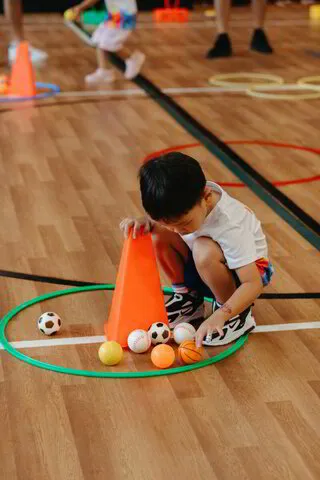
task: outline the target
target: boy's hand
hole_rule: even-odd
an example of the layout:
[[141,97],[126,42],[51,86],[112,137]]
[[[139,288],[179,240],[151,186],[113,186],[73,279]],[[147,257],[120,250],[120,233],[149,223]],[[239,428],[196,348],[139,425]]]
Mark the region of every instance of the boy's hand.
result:
[[80,16],[82,12],[82,9],[80,5],[81,4],[74,6],[72,9],[74,16],[75,20],[80,20]]
[[148,218],[146,217],[142,217],[137,219],[133,218],[127,218],[123,220],[120,224],[120,229],[123,231],[125,238],[128,238],[131,228],[133,231],[133,239],[138,238],[136,237],[140,235],[144,235],[149,234],[151,230],[153,225],[152,221]]
[[211,336],[213,332],[217,331],[221,337],[223,334],[223,328],[225,321],[224,315],[221,315],[220,310],[218,310],[201,324],[199,328],[196,333],[196,346],[201,348],[203,339],[207,336]]

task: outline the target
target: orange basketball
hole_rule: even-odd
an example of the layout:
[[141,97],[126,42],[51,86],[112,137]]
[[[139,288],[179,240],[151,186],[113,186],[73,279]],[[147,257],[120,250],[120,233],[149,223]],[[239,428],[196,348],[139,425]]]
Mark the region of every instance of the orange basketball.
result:
[[152,361],[155,366],[162,369],[170,367],[174,362],[175,360],[175,353],[172,347],[168,345],[164,344],[161,344],[154,347],[151,353],[151,359]]
[[183,363],[187,364],[191,364],[195,363],[199,361],[203,358],[203,349],[202,347],[198,348],[195,343],[195,342],[190,340],[186,340],[179,346],[178,353],[179,360]]

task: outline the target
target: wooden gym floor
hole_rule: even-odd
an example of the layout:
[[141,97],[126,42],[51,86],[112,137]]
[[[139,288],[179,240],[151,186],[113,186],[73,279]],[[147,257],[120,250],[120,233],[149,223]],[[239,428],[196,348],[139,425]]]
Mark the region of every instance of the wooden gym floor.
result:
[[[61,375],[31,367],[0,351],[0,451],[1,477],[5,480],[123,480],[158,480],[180,478],[231,480],[286,479],[308,480],[320,478],[320,371],[319,316],[319,255],[315,245],[319,238],[315,229],[305,239],[258,195],[246,187],[225,187],[230,193],[253,208],[263,223],[276,273],[268,294],[301,293],[315,298],[278,298],[257,300],[255,310],[257,323],[268,331],[251,335],[245,347],[225,361],[197,371],[169,377],[126,380],[94,379]],[[119,76],[114,86],[107,90],[119,91],[115,96],[67,95],[29,105],[0,104],[0,158],[2,225],[0,234],[1,316],[15,306],[38,295],[67,287],[22,279],[20,273],[104,283],[115,281],[123,241],[117,224],[125,216],[141,213],[136,178],[137,167],[145,156],[157,150],[198,142],[194,137],[150,97],[122,91],[139,88]],[[200,14],[194,14],[189,25],[154,27],[148,15],[141,15],[138,29],[128,46],[141,48],[148,56],[143,74],[159,88],[206,87],[209,76],[217,73],[250,72],[277,74],[291,84],[303,76],[319,74],[320,25],[309,24],[306,8],[272,8],[269,13],[268,32],[277,53],[266,58],[249,52],[250,16],[248,9],[234,10],[232,28],[235,58],[208,62],[203,57],[212,40],[214,27]],[[286,181],[319,176],[319,100],[294,102],[254,99],[243,94],[199,92],[174,94],[173,100],[222,141],[255,140],[313,147],[317,152],[258,145],[231,145],[232,150],[269,181]],[[39,80],[59,84],[64,93],[84,91],[83,76],[95,68],[94,51],[65,27],[58,15],[29,17],[26,21],[27,39],[50,53],[47,67],[36,72]],[[63,328],[58,338],[101,335],[111,296],[108,292],[95,292],[64,297],[32,307],[12,321],[7,331],[10,341],[43,340],[34,324],[42,311],[56,310],[63,318]],[[41,347],[34,343],[33,348],[20,350],[38,360],[79,369],[104,370],[97,358],[97,344]],[[278,187],[315,225],[319,220],[319,181]],[[187,151],[200,160],[210,178],[220,182],[239,182],[239,178],[201,143]],[[125,362],[114,371],[152,369],[148,355],[134,356],[126,353]],[[8,29],[1,19],[0,28],[4,34],[0,50],[4,52]],[[289,330],[279,331],[280,324],[286,324]],[[8,278],[16,271],[19,278]]]

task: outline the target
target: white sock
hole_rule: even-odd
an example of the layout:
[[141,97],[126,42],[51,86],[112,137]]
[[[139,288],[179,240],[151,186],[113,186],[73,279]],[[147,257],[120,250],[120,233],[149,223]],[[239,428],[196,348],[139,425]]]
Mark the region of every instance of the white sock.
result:
[[174,293],[185,294],[189,293],[189,289],[184,284],[178,283],[180,284],[172,284],[172,288],[174,292]]

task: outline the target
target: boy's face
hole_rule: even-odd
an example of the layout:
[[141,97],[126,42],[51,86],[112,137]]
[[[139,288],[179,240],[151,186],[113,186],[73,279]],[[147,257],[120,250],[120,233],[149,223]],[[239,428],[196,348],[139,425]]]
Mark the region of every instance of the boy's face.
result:
[[181,235],[186,235],[192,233],[200,228],[204,222],[208,214],[212,208],[212,196],[210,190],[206,189],[202,198],[199,203],[192,208],[189,212],[175,220],[169,221],[170,222],[158,221],[157,223]]

